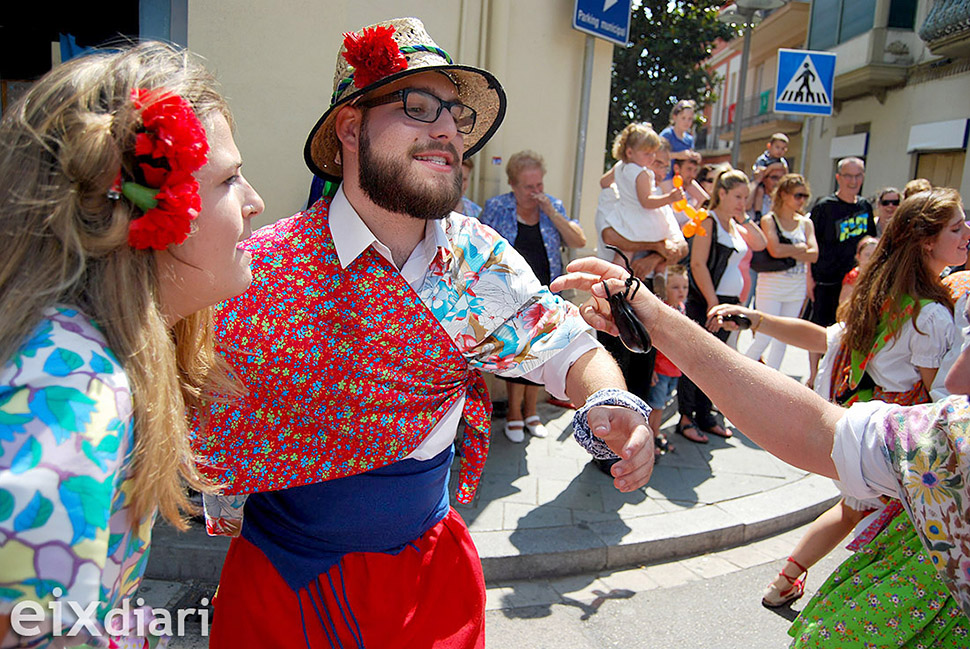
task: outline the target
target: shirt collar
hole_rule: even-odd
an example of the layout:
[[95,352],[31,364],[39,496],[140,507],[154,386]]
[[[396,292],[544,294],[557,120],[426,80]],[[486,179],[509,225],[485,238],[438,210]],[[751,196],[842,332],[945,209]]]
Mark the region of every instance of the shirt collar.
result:
[[[376,238],[347,199],[341,183],[329,207],[329,220],[331,234],[341,267],[345,269],[371,245],[384,257],[393,263],[393,259],[388,248]],[[445,219],[427,220],[425,228],[425,236],[412,253],[409,262],[419,255],[426,260],[426,267],[433,263],[446,264],[450,262],[451,256],[450,244],[445,233]]]

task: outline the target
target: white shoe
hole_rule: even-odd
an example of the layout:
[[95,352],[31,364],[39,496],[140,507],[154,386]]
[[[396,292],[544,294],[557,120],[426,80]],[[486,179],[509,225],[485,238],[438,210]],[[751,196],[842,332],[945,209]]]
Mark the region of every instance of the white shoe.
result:
[[519,443],[523,442],[525,438],[524,429],[524,422],[521,420],[507,420],[504,429],[505,436],[513,443]]
[[548,432],[546,428],[543,424],[539,416],[534,415],[525,419],[524,423],[527,430],[532,436],[539,438],[544,438],[548,436]]

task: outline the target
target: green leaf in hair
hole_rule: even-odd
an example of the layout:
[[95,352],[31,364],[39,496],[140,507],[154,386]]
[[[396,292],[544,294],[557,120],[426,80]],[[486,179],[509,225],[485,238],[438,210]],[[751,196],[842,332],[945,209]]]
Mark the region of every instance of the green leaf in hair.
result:
[[122,193],[127,198],[144,212],[147,212],[157,206],[158,202],[155,196],[159,190],[143,186],[134,182],[129,181],[122,184]]

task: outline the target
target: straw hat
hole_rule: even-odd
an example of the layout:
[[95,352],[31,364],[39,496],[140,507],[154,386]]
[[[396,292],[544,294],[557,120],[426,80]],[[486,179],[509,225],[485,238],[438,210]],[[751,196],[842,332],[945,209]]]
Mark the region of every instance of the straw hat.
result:
[[[314,174],[328,180],[339,181],[342,176],[342,166],[337,159],[340,147],[334,126],[335,117],[339,108],[371,92],[406,76],[431,70],[442,71],[456,84],[460,101],[477,111],[477,120],[472,132],[464,136],[464,157],[468,157],[482,148],[502,123],[506,108],[506,95],[496,78],[486,70],[454,64],[450,56],[433,42],[420,19],[410,17],[391,20],[367,27],[356,33],[345,33],[343,44],[338,52],[331,104],[312,130],[305,145],[305,162]],[[359,69],[349,63],[348,59],[357,61]]]

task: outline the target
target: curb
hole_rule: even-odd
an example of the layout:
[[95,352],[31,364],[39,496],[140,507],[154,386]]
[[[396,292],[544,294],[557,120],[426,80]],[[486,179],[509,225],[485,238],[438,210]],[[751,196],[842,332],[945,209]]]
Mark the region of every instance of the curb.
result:
[[831,480],[812,474],[769,491],[671,513],[656,514],[618,520],[523,530],[473,532],[472,536],[479,550],[487,583],[526,579],[567,576],[576,574],[625,568],[730,548],[796,528],[811,521],[838,501],[840,493]]
[[[838,501],[840,495],[832,481],[815,475],[808,475],[771,490],[709,505],[691,507],[682,510],[600,522],[588,522],[551,527],[471,532],[479,551],[487,583],[569,575],[617,569],[686,557],[740,545],[798,527],[811,521]],[[152,544],[145,578],[162,580],[218,582],[230,539],[224,537],[209,537],[202,526],[195,524],[183,534],[161,521],[154,527]]]

